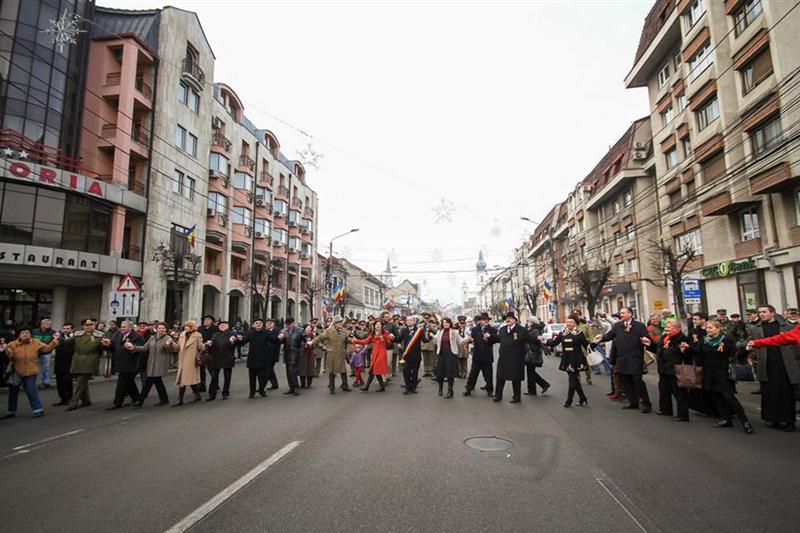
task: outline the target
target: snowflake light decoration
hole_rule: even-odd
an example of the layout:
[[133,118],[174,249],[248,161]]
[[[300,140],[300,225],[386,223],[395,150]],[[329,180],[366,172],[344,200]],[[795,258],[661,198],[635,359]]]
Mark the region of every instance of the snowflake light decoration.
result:
[[311,166],[315,168],[315,169],[319,169],[319,160],[323,158],[324,155],[313,150],[312,143],[307,143],[307,147],[305,150],[296,152],[300,158],[301,163],[305,166]]
[[454,209],[453,205],[446,201],[442,198],[439,204],[432,209],[434,216],[434,223],[452,222]]
[[502,229],[499,225],[497,220],[495,219],[493,227],[490,230],[490,236],[495,239],[501,237],[502,235]]
[[59,53],[63,53],[65,45],[77,44],[77,37],[80,33],[84,33],[87,31],[80,29],[82,17],[76,13],[69,17],[67,10],[65,9],[60,18],[50,20],[48,28],[41,31],[51,34],[52,43],[58,46]]
[[438,263],[442,261],[443,259],[443,251],[439,248],[435,248],[431,253],[431,261]]

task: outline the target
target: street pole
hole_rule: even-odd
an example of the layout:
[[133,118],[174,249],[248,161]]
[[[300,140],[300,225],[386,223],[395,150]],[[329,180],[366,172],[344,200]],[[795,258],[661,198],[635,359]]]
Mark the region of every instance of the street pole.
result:
[[553,276],[553,295],[554,315],[554,319],[556,323],[560,322],[558,303],[558,293],[557,270],[557,263],[555,254],[554,237],[554,229],[551,227],[549,231],[549,236],[551,251],[551,265]]
[[360,228],[354,228],[346,232],[336,236],[330,239],[329,244],[329,253],[326,264],[326,276],[325,289],[330,298],[330,294],[332,287],[332,270],[333,248],[333,241],[337,239],[345,236],[355,232],[358,232]]

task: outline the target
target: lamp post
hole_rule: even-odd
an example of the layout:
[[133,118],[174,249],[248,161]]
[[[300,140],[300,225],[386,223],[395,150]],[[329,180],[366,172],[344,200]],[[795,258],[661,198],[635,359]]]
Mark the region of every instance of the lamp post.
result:
[[333,256],[333,241],[340,238],[359,231],[359,228],[354,228],[346,232],[336,236],[330,239],[329,244],[329,254],[328,259],[326,263],[326,282],[325,284],[327,293],[330,294],[332,287],[331,265]]

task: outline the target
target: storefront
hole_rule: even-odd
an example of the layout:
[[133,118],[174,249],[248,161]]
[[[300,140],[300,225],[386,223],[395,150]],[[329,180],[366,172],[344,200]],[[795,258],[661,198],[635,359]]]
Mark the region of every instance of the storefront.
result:
[[764,269],[758,269],[755,257],[737,261],[728,261],[704,267],[700,272],[704,280],[703,292],[708,294],[708,311],[711,315],[718,308],[726,308],[729,314],[736,312],[744,315],[747,309],[756,308],[767,303]]

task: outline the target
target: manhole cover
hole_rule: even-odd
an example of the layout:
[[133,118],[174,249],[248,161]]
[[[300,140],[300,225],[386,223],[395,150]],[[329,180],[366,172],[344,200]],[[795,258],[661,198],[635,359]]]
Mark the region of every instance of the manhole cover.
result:
[[493,436],[481,436],[468,438],[463,442],[467,447],[481,451],[503,451],[511,448],[515,445],[509,440]]

